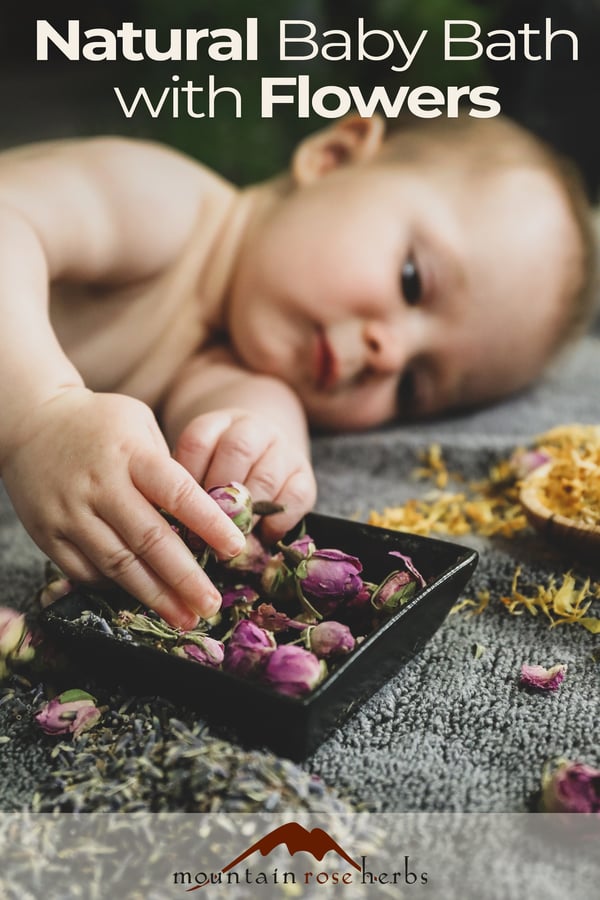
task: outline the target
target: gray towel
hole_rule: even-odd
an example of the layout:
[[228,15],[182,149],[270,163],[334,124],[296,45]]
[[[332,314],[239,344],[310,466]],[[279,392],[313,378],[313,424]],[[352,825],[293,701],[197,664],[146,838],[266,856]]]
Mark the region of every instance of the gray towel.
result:
[[[465,594],[472,596],[481,588],[489,588],[493,599],[483,614],[473,618],[462,612],[449,617],[430,643],[301,766],[278,763],[267,751],[246,751],[226,742],[220,776],[214,770],[202,776],[184,759],[161,771],[161,755],[154,750],[153,768],[131,763],[132,778],[138,779],[138,808],[200,809],[202,792],[218,797],[222,808],[244,808],[239,772],[251,771],[273,808],[357,808],[387,812],[416,811],[518,812],[530,809],[546,761],[560,756],[599,766],[598,663],[593,656],[599,639],[578,626],[549,627],[544,617],[510,616],[496,599],[508,590],[516,562],[524,563],[524,578],[535,582],[566,571],[572,564],[534,537],[492,541],[468,536],[460,539],[481,551],[480,565]],[[316,437],[314,455],[320,490],[319,511],[366,519],[370,510],[395,504],[428,488],[411,477],[420,451],[434,441],[441,442],[449,467],[468,476],[484,474],[490,462],[542,430],[567,421],[596,422],[599,418],[598,338],[590,334],[571,357],[533,389],[489,408],[428,424],[392,428],[358,436]],[[87,763],[105,758],[100,737],[89,738],[82,748],[51,756],[56,741],[38,733],[31,716],[42,695],[36,684],[13,683],[0,694],[0,736],[10,739],[0,745],[0,809],[60,807],[66,782],[50,774],[62,765],[76,770],[78,754],[88,753]],[[113,709],[113,724],[120,736],[130,732],[131,758],[136,758],[154,728],[153,745],[175,746],[182,729],[194,728],[195,715],[155,698],[132,699],[124,708],[126,696],[104,697],[101,685],[91,684]],[[43,573],[43,557],[31,544],[2,494],[0,510],[0,595],[2,603],[28,609]],[[567,679],[555,694],[528,693],[518,685],[522,663],[568,663]],[[110,793],[114,772],[106,766],[102,792],[81,780],[76,803],[84,810],[119,808],[119,793]],[[219,742],[210,731],[196,729],[195,742]],[[475,659],[474,644],[486,649]]]

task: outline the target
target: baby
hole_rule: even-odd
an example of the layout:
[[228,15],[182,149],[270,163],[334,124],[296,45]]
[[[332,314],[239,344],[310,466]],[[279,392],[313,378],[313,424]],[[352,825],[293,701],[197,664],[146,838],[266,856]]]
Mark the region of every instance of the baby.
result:
[[351,116],[305,139],[295,152],[289,173],[241,191],[193,160],[156,144],[110,137],[33,145],[0,154],[1,476],[17,512],[34,541],[75,581],[114,580],[173,624],[187,629],[219,608],[220,595],[157,509],[164,508],[200,535],[224,558],[240,552],[243,536],[202,488],[234,480],[246,483],[254,497],[281,502],[286,511],[263,521],[266,539],[278,539],[316,500],[307,426],[361,430],[400,417],[428,416],[447,409],[491,400],[528,384],[574,330],[590,294],[592,246],[582,190],[538,141],[506,120],[407,123],[385,137],[383,119]]

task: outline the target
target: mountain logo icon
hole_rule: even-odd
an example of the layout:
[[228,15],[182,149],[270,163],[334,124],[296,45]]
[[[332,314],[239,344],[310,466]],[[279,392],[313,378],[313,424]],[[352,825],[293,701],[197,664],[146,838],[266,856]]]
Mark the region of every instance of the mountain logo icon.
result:
[[[327,832],[320,828],[314,828],[309,831],[297,822],[289,822],[269,832],[222,868],[221,873],[227,872],[242,862],[257,851],[264,857],[268,856],[278,845],[286,845],[291,856],[299,852],[307,852],[320,862],[329,851],[335,852],[350,865],[360,872],[362,868]],[[194,891],[204,886],[200,884],[187,889],[187,892]]]

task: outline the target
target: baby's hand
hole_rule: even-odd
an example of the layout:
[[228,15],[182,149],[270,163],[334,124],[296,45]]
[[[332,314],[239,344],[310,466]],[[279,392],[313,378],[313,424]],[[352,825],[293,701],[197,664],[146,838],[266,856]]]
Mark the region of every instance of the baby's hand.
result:
[[220,603],[219,594],[182,541],[155,507],[162,507],[207,541],[220,555],[227,557],[239,552],[245,541],[238,529],[179,462],[174,461],[149,407],[125,395],[92,393],[83,388],[71,388],[41,407],[25,421],[23,430],[3,460],[2,476],[18,515],[34,540],[72,580],[90,582],[109,577],[172,624],[185,629],[195,626],[199,616],[207,617],[215,613]]
[[242,409],[227,409],[202,414],[191,420],[183,430],[176,445],[174,456],[206,489],[232,481],[238,481],[246,485],[255,501],[268,500],[284,505],[284,511],[265,518],[260,526],[266,541],[276,541],[298,522],[314,505],[316,497],[316,483],[310,463],[303,449],[291,444],[282,430],[266,419]]

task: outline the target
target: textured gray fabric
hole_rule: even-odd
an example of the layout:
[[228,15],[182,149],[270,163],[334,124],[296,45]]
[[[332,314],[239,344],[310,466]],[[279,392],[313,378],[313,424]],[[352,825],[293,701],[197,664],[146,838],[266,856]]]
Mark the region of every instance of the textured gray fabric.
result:
[[[523,811],[528,809],[546,761],[559,756],[600,765],[600,732],[598,666],[592,655],[599,639],[578,627],[549,628],[543,618],[512,617],[494,599],[482,616],[452,615],[424,650],[367,703],[304,764],[305,771],[320,775],[329,789],[357,807],[383,811]],[[434,440],[442,444],[449,467],[470,476],[483,474],[492,459],[541,430],[567,421],[595,422],[600,419],[598,338],[592,334],[583,341],[574,354],[533,390],[489,408],[437,422],[401,427],[364,435],[314,438],[314,454],[320,489],[319,511],[365,519],[370,509],[381,509],[427,489],[411,477],[419,452]],[[27,718],[32,711],[24,707],[22,716],[15,716],[14,704],[0,705],[0,734],[12,738],[0,746],[0,809],[27,808],[52,767],[52,741],[39,734]],[[508,590],[516,562],[524,562],[524,578],[545,580],[549,573],[566,571],[571,563],[533,537],[510,541],[486,541],[468,536],[461,541],[481,550],[481,563],[465,594],[473,597],[477,588],[488,587],[495,598]],[[0,603],[26,608],[42,575],[43,559],[22,530],[2,494],[0,510]],[[556,694],[531,694],[519,687],[518,675],[523,662],[546,664],[568,663],[567,679]],[[472,647],[477,643],[486,649],[477,660]]]

